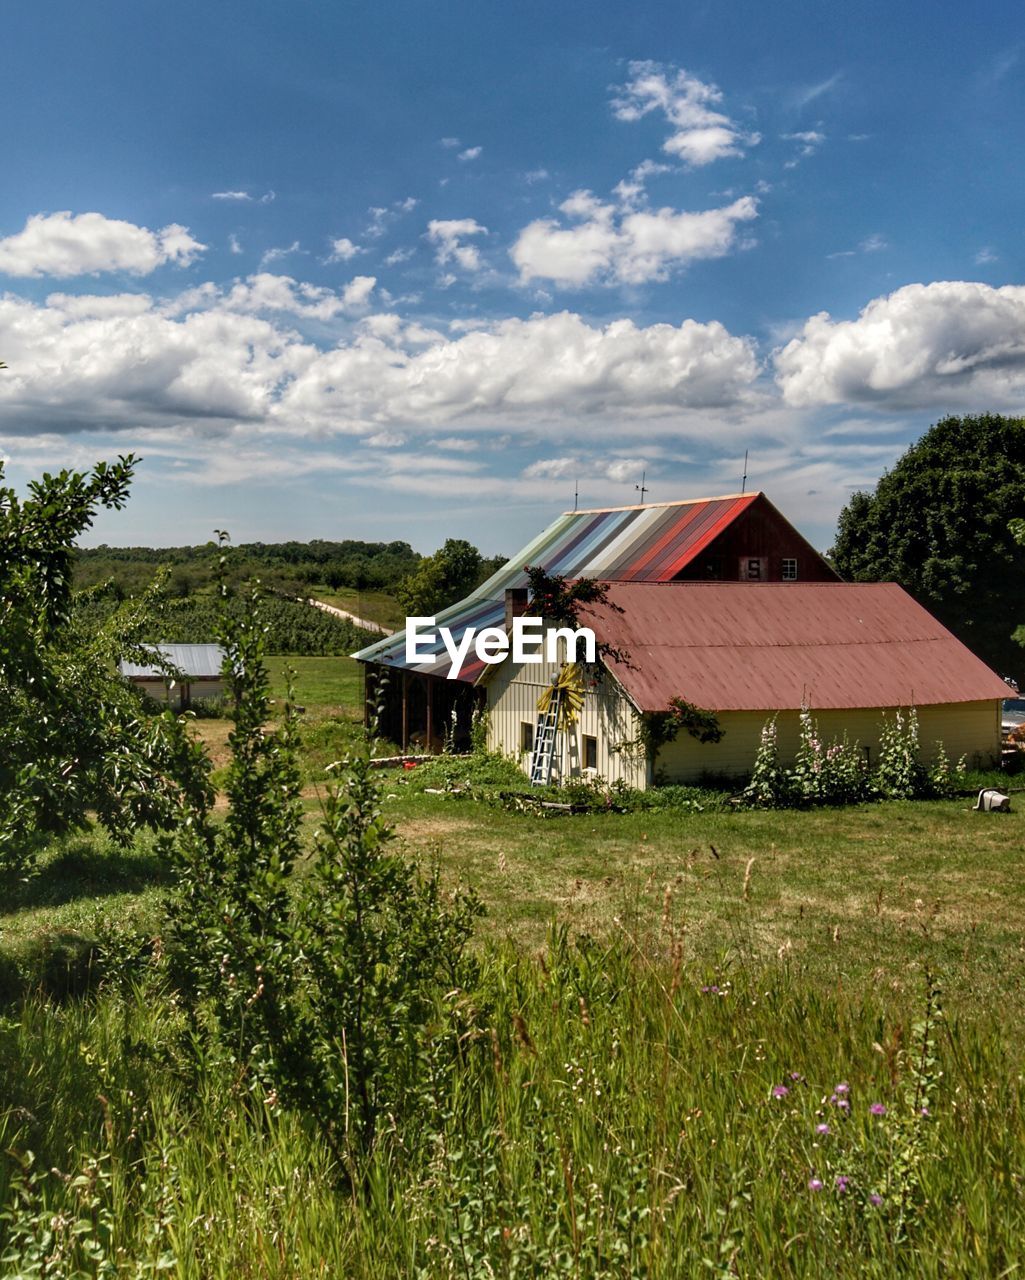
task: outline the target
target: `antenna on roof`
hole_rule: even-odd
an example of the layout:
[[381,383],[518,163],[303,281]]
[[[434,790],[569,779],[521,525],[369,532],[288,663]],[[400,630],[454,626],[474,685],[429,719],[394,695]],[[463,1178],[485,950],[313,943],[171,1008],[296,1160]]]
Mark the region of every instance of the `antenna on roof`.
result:
[[574,504],[574,511],[577,511],[578,507],[579,491],[579,485],[578,478],[575,479]]
[[745,450],[744,467],[742,482],[742,488],[741,490],[742,494],[746,492],[746,484],[748,469],[748,450]]
[[640,485],[635,485],[635,490],[639,492],[641,496],[641,504],[643,504],[645,495],[649,491],[645,484],[646,474],[646,469],[642,471],[642,480]]

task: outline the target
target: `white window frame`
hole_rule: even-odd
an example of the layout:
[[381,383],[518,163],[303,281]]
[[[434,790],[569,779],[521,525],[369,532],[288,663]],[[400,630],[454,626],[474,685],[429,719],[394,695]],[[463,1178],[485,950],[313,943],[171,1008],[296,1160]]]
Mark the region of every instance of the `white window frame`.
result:
[[[782,557],[782,570],[781,575],[782,581],[798,581],[798,561],[796,557]],[[792,568],[792,572],[788,571]]]

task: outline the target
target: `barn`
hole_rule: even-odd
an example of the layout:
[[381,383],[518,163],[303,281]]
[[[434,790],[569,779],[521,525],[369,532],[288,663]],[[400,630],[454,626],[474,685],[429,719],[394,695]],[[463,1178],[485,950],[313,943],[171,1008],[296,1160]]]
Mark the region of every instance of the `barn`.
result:
[[[222,674],[224,650],[216,644],[156,644],[148,647],[161,662],[150,664],[139,664],[123,660],[118,664],[122,676],[153,699],[166,704],[175,710],[188,710],[195,700],[202,700],[224,695],[225,689]],[[176,680],[165,671],[166,664],[180,672],[183,678]]]
[[[988,766],[999,761],[1001,704],[1006,684],[896,584],[687,582],[616,583],[609,586],[606,603],[580,609],[580,623],[592,627],[599,642],[616,651],[580,673],[583,701],[572,729],[556,736],[552,776],[561,780],[592,773],[642,789],[658,781],[688,783],[705,774],[737,778],[750,773],[766,719],[776,717],[781,759],[792,760],[798,744],[798,718],[802,704],[812,708],[823,741],[846,738],[861,745],[871,765],[876,755],[883,718],[901,708],[916,706],[924,751],[941,741],[953,760],[965,754],[971,766]],[[529,772],[537,729],[539,700],[560,673],[560,664],[515,664],[510,659],[488,668],[481,679],[489,705],[489,746],[516,759]],[[684,732],[650,757],[641,742],[642,716],[665,710],[675,697],[714,713],[724,734],[718,743],[702,743]]]
[[[627,656],[604,658],[583,672],[583,704],[573,732],[559,734],[552,772],[563,779],[588,772],[643,788],[658,780],[691,781],[703,773],[737,776],[750,772],[763,723],[775,715],[783,759],[795,751],[801,704],[812,706],[826,740],[845,735],[874,756],[884,715],[899,707],[917,706],[923,745],[941,739],[949,755],[983,765],[999,757],[1000,706],[1007,686],[896,584],[847,584],[761,492],[666,503],[565,513],[466,599],[437,615],[457,639],[469,627],[507,626],[528,609],[526,565],[571,579],[587,577],[609,584],[608,605],[580,611],[580,624],[592,627],[600,643]],[[446,734],[465,746],[474,708],[488,708],[490,747],[516,758],[529,772],[538,726],[538,701],[559,674],[560,664],[486,664],[470,655],[455,678],[441,642],[415,663],[406,659],[405,633],[399,631],[355,655],[365,664],[368,702],[380,708],[380,731],[402,746],[441,750]],[[725,732],[721,742],[702,744],[684,733],[650,761],[638,744],[642,716],[664,710],[674,697],[714,712]]]
[[[723,581],[764,582],[837,582],[834,570],[760,491],[656,504],[565,512],[466,599],[437,614],[437,622],[458,636],[468,627],[500,626],[513,611],[524,612],[528,564],[571,579],[584,577],[613,582]],[[485,691],[476,684],[485,666],[472,660],[464,664],[457,680],[447,679],[451,664],[440,644],[422,660],[411,664],[405,658],[405,632],[400,630],[354,655],[364,664],[368,713],[378,714],[381,733],[401,746],[439,750],[448,735],[459,745],[468,743],[472,712],[486,704]]]

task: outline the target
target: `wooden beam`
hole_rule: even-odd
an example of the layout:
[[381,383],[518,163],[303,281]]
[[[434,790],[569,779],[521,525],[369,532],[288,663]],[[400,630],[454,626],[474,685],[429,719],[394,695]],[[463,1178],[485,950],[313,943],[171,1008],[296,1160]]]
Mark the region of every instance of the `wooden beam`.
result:
[[434,680],[431,676],[426,678],[426,748],[428,752],[433,754],[433,694]]
[[401,732],[401,746],[404,752],[408,747],[409,743],[409,709],[408,702],[409,674],[406,670],[402,672],[402,709]]

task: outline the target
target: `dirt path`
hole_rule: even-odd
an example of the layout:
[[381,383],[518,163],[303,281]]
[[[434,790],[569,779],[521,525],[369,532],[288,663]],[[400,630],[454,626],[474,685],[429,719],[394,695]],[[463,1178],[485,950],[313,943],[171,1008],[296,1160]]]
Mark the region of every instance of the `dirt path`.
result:
[[306,603],[327,613],[343,619],[348,620],[363,629],[377,634],[384,635],[388,634],[387,630],[378,623],[360,617],[348,611],[343,610],[319,600],[312,598],[307,598]]

